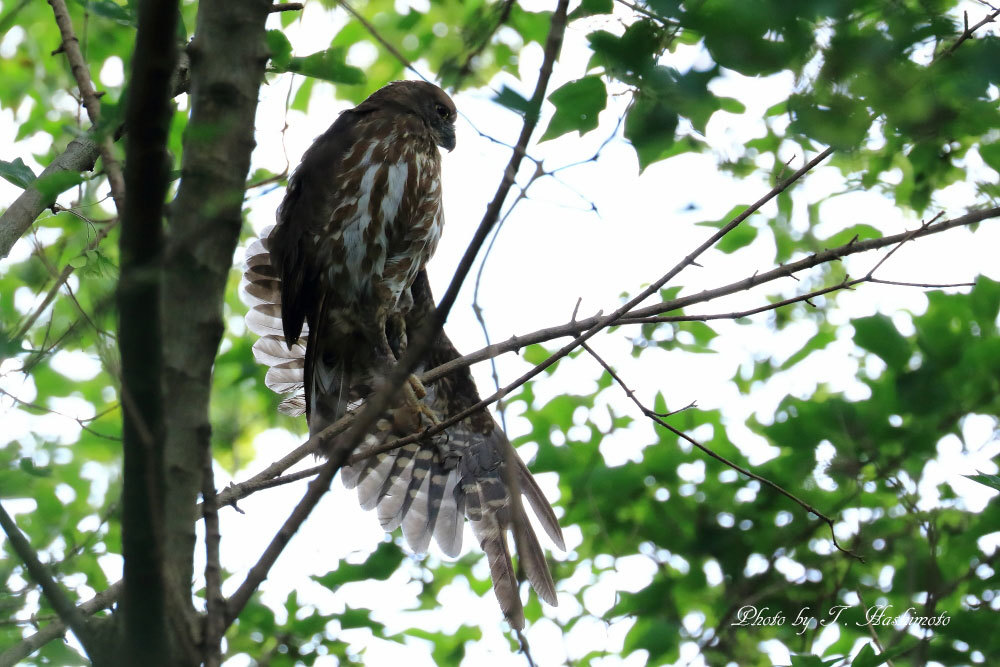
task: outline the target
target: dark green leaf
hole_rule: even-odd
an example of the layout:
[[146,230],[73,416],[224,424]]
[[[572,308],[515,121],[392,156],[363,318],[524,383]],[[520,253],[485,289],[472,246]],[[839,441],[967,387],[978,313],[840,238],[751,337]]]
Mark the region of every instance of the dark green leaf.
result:
[[7,162],[0,159],[0,176],[9,182],[21,188],[27,188],[36,177],[32,170],[23,162],[21,158],[17,158],[12,162]]
[[906,364],[911,355],[910,345],[898,331],[889,318],[880,314],[858,319],[852,321],[855,331],[854,342],[861,348],[873,353],[885,361],[891,368],[900,369]]
[[365,76],[362,70],[356,67],[348,65],[345,60],[346,50],[339,47],[330,47],[332,48],[303,57],[291,57],[286,64],[282,65],[273,62],[273,66],[276,71],[288,71],[336,83],[351,84],[360,84],[365,82]]
[[531,102],[514,90],[506,85],[504,85],[499,93],[494,97],[494,101],[509,109],[521,114],[527,114],[532,108]]
[[748,245],[754,241],[757,236],[758,232],[757,228],[744,221],[728,233],[714,246],[719,250],[725,253],[731,253]]
[[988,474],[979,474],[975,475],[964,475],[968,478],[979,483],[998,491],[1000,491],[1000,476]]
[[70,171],[58,171],[40,177],[34,181],[35,187],[41,194],[44,201],[49,202],[53,202],[59,194],[81,183],[85,180],[84,175],[78,172]]
[[270,55],[272,66],[276,68],[287,69],[291,57],[292,49],[292,45],[282,31],[278,30],[268,30],[266,34],[266,42]]
[[641,171],[654,162],[666,157],[675,142],[675,131],[679,120],[677,113],[658,100],[639,95],[635,101],[625,120],[624,135],[632,144],[637,154]]
[[110,19],[122,25],[135,25],[135,18],[129,8],[116,3],[112,0],[76,0],[76,3],[87,8],[91,12],[95,15]]
[[336,569],[324,575],[312,578],[330,590],[335,590],[344,583],[359,581],[378,580],[385,580],[397,569],[404,557],[400,549],[391,543],[383,542],[378,547],[363,563],[357,565],[341,562]]
[[613,12],[614,7],[613,0],[582,0],[581,4],[572,12],[570,13],[568,18],[572,20],[583,17],[601,14],[609,14]]
[[607,94],[604,83],[599,76],[589,76],[567,83],[555,91],[548,98],[556,106],[556,110],[547,128],[540,141],[552,139],[572,131],[577,131],[582,135],[596,128],[600,111],[605,108],[607,101]]
[[1000,172],[1000,142],[996,142],[991,144],[983,145],[979,147],[979,153],[986,164],[996,171]]

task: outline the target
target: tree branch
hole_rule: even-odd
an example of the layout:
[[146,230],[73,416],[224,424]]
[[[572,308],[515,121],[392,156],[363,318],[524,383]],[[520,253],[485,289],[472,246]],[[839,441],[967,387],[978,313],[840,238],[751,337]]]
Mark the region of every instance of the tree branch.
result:
[[0,503],[0,526],[7,536],[14,551],[25,565],[32,578],[40,587],[47,600],[63,622],[70,627],[90,654],[94,651],[92,628],[85,617],[70,600],[59,584],[54,579],[48,569],[40,560],[37,552],[33,549],[12,518]]
[[[13,246],[30,227],[35,220],[51,203],[45,199],[40,191],[32,184],[22,192],[0,217],[0,258],[6,257]],[[53,174],[65,171],[89,171],[93,169],[100,152],[92,134],[76,138],[69,143],[64,152],[59,155],[39,174],[36,181],[44,179]]]
[[220,667],[222,662],[221,641],[225,628],[225,600],[222,595],[221,584],[220,545],[221,540],[211,447],[204,450],[202,495],[203,499],[202,507],[205,524],[205,539],[206,561],[205,568],[206,594],[206,610],[203,635],[203,659],[205,667]]
[[[751,288],[817,265],[854,254],[899,244],[907,240],[977,223],[987,219],[1000,217],[1000,208],[971,213],[953,220],[924,225],[917,229],[888,237],[860,242],[854,241],[763,274],[758,274],[725,286],[651,306],[619,320],[617,324],[638,324],[652,322],[703,321],[715,319],[736,319],[800,302],[835,291],[849,288],[861,282],[889,283],[873,277],[874,268],[864,278],[844,280],[834,285],[753,309],[723,314],[673,316],[657,316],[661,312],[667,312]],[[334,424],[310,438],[297,448],[246,481],[231,485],[219,494],[218,506],[230,505],[261,490],[310,477],[318,472],[319,467],[279,477],[285,471],[309,455],[321,451],[325,444],[344,431],[356,414],[349,413]],[[601,321],[599,314],[583,320],[573,319],[566,324],[514,337],[436,367],[421,375],[421,382],[429,384],[456,370],[529,345],[585,332]],[[354,463],[376,453],[389,451],[432,435],[468,415],[464,412],[426,432],[411,435],[353,455],[348,463]],[[480,409],[513,390],[523,382],[519,379],[473,407]],[[925,285],[929,287],[946,287],[942,285]]]
[[[39,175],[35,182],[28,186],[0,216],[0,258],[6,257],[16,241],[28,230],[41,213],[53,203],[53,197],[44,198],[35,183],[53,174],[65,171],[92,171],[100,154],[98,143],[101,133],[98,129],[91,129],[87,135],[73,139],[62,153],[55,158]],[[187,58],[182,55],[179,59],[177,68],[172,75],[171,85],[174,97],[189,90],[189,75]],[[115,132],[115,137],[120,136],[126,129],[122,124]],[[117,224],[117,219],[108,224],[112,226]],[[106,235],[110,229],[102,232]]]
[[708,448],[664,420],[664,416],[644,406],[611,366],[588,345],[584,343],[581,347],[591,355],[623,390],[627,396],[640,410],[644,415],[657,424],[668,430],[679,438],[683,439],[709,456],[749,478],[757,481],[771,488],[795,502],[809,513],[826,522],[831,531],[831,538],[835,547],[842,552],[864,562],[863,558],[840,545],[836,538],[834,530],[835,521],[828,516],[771,480],[756,474]]
[[351,5],[345,0],[336,0],[338,4],[361,24],[369,33],[372,37],[407,69],[426,81],[426,77],[416,69],[408,59],[390,42],[382,36],[372,24]]
[[[1000,206],[969,213],[954,219],[923,226],[915,232],[906,232],[881,238],[862,241],[853,240],[839,247],[822,251],[804,258],[720,287],[652,305],[623,315],[617,324],[631,324],[670,320],[651,319],[661,314],[753,288],[813,267],[859,253],[895,245],[907,238],[918,238],[1000,217]],[[423,373],[420,378],[423,383],[428,384],[459,368],[483,361],[505,353],[519,350],[526,346],[569,336],[575,336],[598,325],[602,319],[600,313],[591,317],[515,336],[505,341],[488,346]],[[698,315],[691,319],[701,319]]]
[[1000,9],[996,9],[985,16],[981,21],[970,27],[968,24],[968,17],[967,12],[964,17],[965,23],[965,27],[963,31],[953,44],[947,49],[934,57],[931,64],[951,55],[966,41],[972,37],[977,30],[987,24],[995,21],[1000,14]]
[[[60,50],[65,53],[70,64],[73,75],[77,82],[81,97],[93,126],[97,127],[100,122],[100,106],[99,97],[93,86],[89,69],[81,52],[78,39],[75,35],[65,0],[47,0],[52,8],[62,39]],[[109,134],[98,138],[98,145],[113,198],[120,216],[124,209],[125,183],[121,167],[113,153],[112,141]]]
[[[61,620],[54,620],[36,633],[7,649],[0,656],[0,667],[15,667],[30,655],[49,642],[64,635],[67,629],[66,623]],[[120,580],[107,589],[97,594],[92,598],[76,607],[81,614],[90,615],[109,607],[118,599],[124,586],[124,581]]]
[[351,441],[341,441],[332,451],[328,460],[323,464],[318,476],[311,481],[303,497],[286,520],[238,589],[228,600],[226,614],[225,627],[229,626],[239,615],[261,583],[266,579],[271,568],[291,539],[322,497],[328,490],[335,475],[345,462],[353,447]]

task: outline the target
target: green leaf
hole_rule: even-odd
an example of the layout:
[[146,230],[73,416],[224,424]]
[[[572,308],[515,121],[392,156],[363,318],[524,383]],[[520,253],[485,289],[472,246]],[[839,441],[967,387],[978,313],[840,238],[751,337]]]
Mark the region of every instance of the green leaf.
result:
[[82,173],[73,171],[58,171],[37,178],[34,182],[35,187],[42,196],[43,200],[50,203],[55,201],[56,197],[63,192],[83,182],[86,179]]
[[345,59],[346,49],[339,47],[330,48],[304,57],[291,57],[286,64],[272,63],[274,70],[282,72],[292,72],[319,79],[336,83],[355,85],[364,83],[366,79],[364,72],[358,68],[347,64]]
[[973,289],[969,296],[972,311],[981,329],[987,333],[995,332],[997,317],[1000,312],[1000,283],[983,276],[979,276]]
[[667,157],[675,142],[675,131],[679,121],[677,113],[658,99],[637,94],[632,108],[626,117],[624,131],[624,136],[632,143],[637,155],[641,171],[654,162]]
[[1000,476],[989,474],[978,474],[976,475],[964,475],[968,478],[995,490],[1000,491]]
[[852,149],[857,147],[865,137],[871,123],[871,117],[862,103],[843,95],[831,95],[826,98],[810,96],[791,96],[788,101],[794,119],[789,129],[833,147],[843,149]]
[[832,248],[845,245],[855,239],[860,241],[870,239],[881,238],[882,234],[879,230],[872,226],[865,224],[857,224],[840,231],[822,241],[827,248]]
[[979,153],[986,164],[996,171],[1000,173],[1000,142],[979,146]]
[[292,45],[282,31],[278,30],[268,30],[266,34],[266,42],[270,54],[272,66],[276,68],[287,68],[291,57],[292,49]]
[[291,104],[291,108],[304,113],[307,111],[313,88],[317,79],[307,77],[302,80],[302,82],[295,94]]
[[404,555],[400,549],[391,543],[385,542],[379,544],[378,548],[361,564],[350,564],[342,561],[336,569],[324,575],[311,577],[316,581],[330,590],[335,590],[345,583],[352,582],[374,580],[385,580],[395,571],[403,560]]
[[19,462],[19,466],[20,470],[35,477],[50,477],[53,471],[49,468],[41,468],[36,466],[33,460],[29,457],[22,457]]
[[717,220],[713,221],[706,221],[695,223],[699,226],[712,227],[710,228],[720,229],[724,227],[750,207],[744,204],[736,204],[728,212]]
[[532,107],[531,102],[516,91],[506,85],[504,85],[499,93],[492,99],[497,103],[520,114],[528,114]]
[[912,354],[909,343],[899,332],[888,317],[878,314],[873,316],[852,320],[852,324],[855,330],[854,342],[861,348],[873,353],[885,361],[888,366],[895,369],[900,369],[906,364]]
[[876,654],[873,647],[870,643],[862,647],[858,654],[851,663],[851,667],[877,667],[914,649],[913,643],[907,642],[889,648]]
[[9,182],[23,189],[28,187],[36,178],[32,170],[23,162],[21,158],[17,158],[12,162],[7,162],[0,159],[0,176]]
[[572,131],[577,131],[582,135],[597,128],[599,114],[607,105],[607,92],[604,84],[599,76],[587,76],[563,85],[549,96],[549,100],[557,107],[540,142],[555,138]]
[[76,0],[77,4],[84,7],[95,15],[110,19],[122,25],[135,25],[135,17],[128,7],[124,7],[110,0]]
[[719,240],[715,247],[719,250],[728,254],[740,249],[748,245],[754,241],[758,234],[759,229],[744,221]]
[[613,0],[582,0],[581,4],[572,12],[568,16],[569,20],[600,14],[608,14],[612,13],[614,9]]

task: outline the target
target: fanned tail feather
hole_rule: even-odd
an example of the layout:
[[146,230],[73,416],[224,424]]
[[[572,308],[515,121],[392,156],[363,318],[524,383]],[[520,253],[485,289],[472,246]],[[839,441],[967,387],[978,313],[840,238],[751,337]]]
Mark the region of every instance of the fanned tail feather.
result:
[[[565,542],[556,516],[530,472],[495,421],[485,411],[458,423],[434,438],[375,455],[340,469],[344,486],[357,489],[359,504],[366,510],[375,509],[382,527],[389,532],[401,527],[404,539],[415,552],[425,552],[433,538],[447,556],[456,557],[461,551],[466,517],[488,559],[495,594],[505,617],[514,629],[524,628],[524,616],[516,574],[506,536],[512,531],[521,570],[541,599],[554,606],[557,602],[555,588],[543,551],[520,502],[512,502],[510,485],[519,491],[554,544],[565,551]],[[272,390],[285,396],[278,409],[287,414],[300,415],[306,411],[305,373],[308,327],[290,349],[285,341],[281,315],[281,283],[268,255],[268,229],[249,246],[241,294],[250,309],[246,319],[248,328],[261,337],[253,344],[254,359],[269,368],[264,382]],[[362,399],[367,389],[355,390],[364,381],[350,377],[345,367],[316,360],[313,365],[309,409],[311,434],[317,432],[345,412],[348,403]],[[480,400],[466,367],[427,387],[423,405],[442,419]],[[422,429],[421,417],[402,404],[379,420],[358,451],[374,448]],[[421,316],[433,311],[434,303],[423,272],[413,287],[414,308],[407,317],[407,328],[416,329]],[[434,366],[459,356],[442,331],[427,363]]]

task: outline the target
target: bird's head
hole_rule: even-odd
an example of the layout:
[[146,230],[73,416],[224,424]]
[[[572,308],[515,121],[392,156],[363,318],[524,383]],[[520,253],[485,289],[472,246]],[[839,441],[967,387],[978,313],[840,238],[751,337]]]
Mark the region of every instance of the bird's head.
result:
[[455,123],[457,116],[456,106],[446,92],[432,83],[421,81],[396,81],[373,93],[369,100],[373,100],[377,97],[419,117],[430,130],[437,145],[449,151],[453,150],[456,144]]

